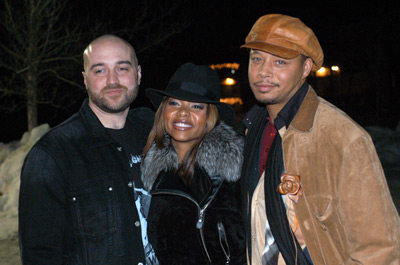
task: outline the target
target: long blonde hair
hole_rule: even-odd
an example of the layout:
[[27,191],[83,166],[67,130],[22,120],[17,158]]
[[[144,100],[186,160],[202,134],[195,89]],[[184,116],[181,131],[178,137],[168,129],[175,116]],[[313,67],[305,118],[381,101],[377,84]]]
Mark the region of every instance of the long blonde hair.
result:
[[[205,136],[219,123],[219,116],[217,107],[213,104],[207,104],[207,118],[206,125],[204,131],[202,135],[192,146],[185,155],[182,163],[178,166],[177,172],[184,182],[189,183],[193,178],[195,162],[197,153],[200,145]],[[165,126],[164,119],[163,119],[165,110],[169,97],[165,96],[155,114],[154,124],[149,134],[144,150],[143,155],[144,153],[143,161],[146,156],[149,150],[154,142],[157,150],[164,148]]]

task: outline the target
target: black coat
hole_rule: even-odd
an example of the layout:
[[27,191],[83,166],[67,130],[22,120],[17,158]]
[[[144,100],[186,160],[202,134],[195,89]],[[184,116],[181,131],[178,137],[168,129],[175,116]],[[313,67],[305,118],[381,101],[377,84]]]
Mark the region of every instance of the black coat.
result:
[[191,185],[186,185],[175,172],[178,165],[176,152],[167,138],[165,150],[156,150],[154,145],[145,158],[142,168],[142,176],[146,187],[152,190],[152,200],[148,220],[148,230],[149,240],[156,252],[161,265],[186,264],[228,264],[245,264],[245,240],[244,229],[240,207],[240,185],[239,178],[242,160],[242,152],[243,140],[234,133],[232,129],[224,124],[220,124],[209,133],[203,141],[197,154],[195,172]]
[[[122,147],[111,137],[90,108],[86,99],[78,113],[60,125],[52,129],[38,141],[28,154],[22,169],[19,208],[19,228],[21,252],[23,264],[110,264],[115,265],[144,263],[145,259],[140,227],[135,225],[139,218],[134,199],[135,194],[131,186],[133,173],[127,155]],[[138,147],[136,151],[140,156],[152,123],[153,114],[148,108],[130,110],[126,123],[134,128],[130,133],[136,140]]]

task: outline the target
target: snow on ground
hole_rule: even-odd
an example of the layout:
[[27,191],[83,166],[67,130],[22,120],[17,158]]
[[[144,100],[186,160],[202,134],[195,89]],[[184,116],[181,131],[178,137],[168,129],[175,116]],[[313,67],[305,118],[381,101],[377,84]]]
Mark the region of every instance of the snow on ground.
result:
[[[19,179],[22,164],[27,153],[36,141],[45,133],[49,130],[49,126],[46,124],[34,128],[31,133],[26,132],[20,141],[16,141],[5,144],[0,142],[0,265],[20,265],[19,253],[17,233],[18,227],[18,202],[20,178]],[[397,208],[400,213],[400,122],[395,130],[377,127],[367,127],[366,129],[370,134],[373,140],[385,171],[386,176],[392,196]]]
[[19,177],[24,158],[33,145],[43,134],[49,130],[49,125],[45,124],[34,128],[31,133],[26,132],[20,141],[14,141],[8,144],[0,143],[0,225],[0,265],[16,265],[21,264],[19,257],[19,252],[17,235],[18,227],[18,202],[20,179]]

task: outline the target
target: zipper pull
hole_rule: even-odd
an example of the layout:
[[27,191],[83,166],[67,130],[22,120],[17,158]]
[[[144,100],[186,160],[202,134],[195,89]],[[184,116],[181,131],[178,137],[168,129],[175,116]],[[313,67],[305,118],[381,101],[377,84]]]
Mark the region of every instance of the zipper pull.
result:
[[200,209],[199,216],[196,226],[197,229],[201,229],[203,226],[204,212],[203,208],[201,211]]

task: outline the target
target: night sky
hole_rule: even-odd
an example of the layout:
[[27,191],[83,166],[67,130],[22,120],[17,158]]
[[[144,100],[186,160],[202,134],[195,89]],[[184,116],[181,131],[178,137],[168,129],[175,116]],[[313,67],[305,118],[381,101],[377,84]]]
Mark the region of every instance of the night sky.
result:
[[[214,64],[230,62],[240,62],[242,74],[247,71],[247,52],[240,47],[255,21],[262,15],[272,13],[279,13],[298,17],[307,25],[313,29],[320,42],[325,54],[325,65],[340,65],[342,71],[354,72],[361,71],[388,71],[399,74],[398,59],[400,12],[395,6],[395,1],[375,1],[371,3],[364,1],[357,5],[349,1],[334,1],[316,2],[307,4],[302,1],[294,5],[291,1],[262,1],[258,0],[236,1],[201,0],[203,1],[187,1],[182,6],[182,12],[192,21],[186,29],[170,38],[165,43],[164,49],[157,49],[147,53],[138,54],[143,74],[139,97],[140,101],[135,103],[140,105],[147,104],[143,94],[144,89],[149,87],[163,89],[166,85],[169,78],[180,65],[189,61],[199,64]],[[124,6],[123,11],[130,16],[135,16],[135,3],[141,1],[130,1],[116,0],[111,3],[87,0],[83,3],[76,15],[84,16],[89,9],[96,12],[109,8],[112,13],[109,17],[111,21],[118,10],[119,5]],[[2,132],[0,136],[0,143],[20,139],[26,127],[23,112],[11,115],[1,115]],[[76,109],[71,109],[70,113],[61,113],[56,117],[47,118],[42,112],[40,116],[40,123],[49,123],[54,126],[78,110],[80,101]],[[4,126],[11,120],[17,120],[22,121],[12,126]],[[135,47],[140,41],[132,40],[131,42]],[[82,69],[77,69],[79,75]]]

